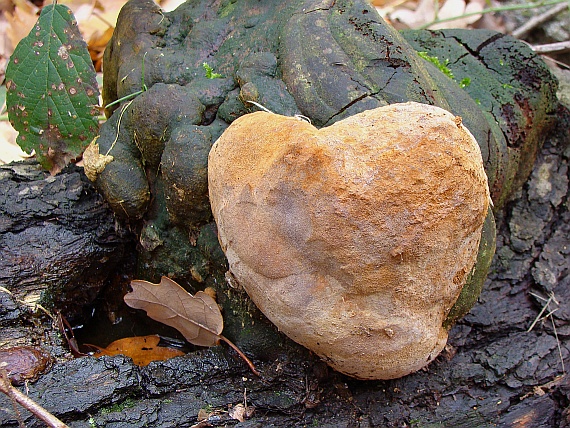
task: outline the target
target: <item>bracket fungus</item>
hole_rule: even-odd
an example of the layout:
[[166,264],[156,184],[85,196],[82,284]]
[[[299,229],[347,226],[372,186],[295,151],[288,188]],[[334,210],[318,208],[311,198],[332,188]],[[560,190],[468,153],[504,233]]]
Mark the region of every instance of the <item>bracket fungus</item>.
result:
[[444,323],[476,263],[481,234],[489,206],[489,189],[479,146],[459,118],[438,107],[409,102],[368,110],[321,129],[294,118],[263,112],[248,114],[234,121],[213,146],[209,156],[209,194],[221,244],[229,262],[230,270],[264,314],[287,336],[313,351],[338,371],[360,379],[388,379],[400,377],[420,369],[434,359],[446,345],[447,333]]

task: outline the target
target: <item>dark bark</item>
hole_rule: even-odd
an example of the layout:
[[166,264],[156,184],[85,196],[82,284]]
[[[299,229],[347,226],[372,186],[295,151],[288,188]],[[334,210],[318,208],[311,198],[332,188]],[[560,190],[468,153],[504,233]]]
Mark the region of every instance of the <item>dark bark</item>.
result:
[[122,258],[126,243],[131,242],[125,231],[115,224],[114,217],[104,201],[94,190],[80,168],[69,167],[63,174],[52,177],[41,171],[36,162],[28,162],[0,166],[0,285],[10,292],[0,291],[3,305],[0,311],[0,322],[2,326],[8,325],[18,312],[10,311],[11,307],[18,308],[23,301],[31,305],[40,302],[47,307],[64,310],[69,318],[82,318],[91,307],[93,301]]

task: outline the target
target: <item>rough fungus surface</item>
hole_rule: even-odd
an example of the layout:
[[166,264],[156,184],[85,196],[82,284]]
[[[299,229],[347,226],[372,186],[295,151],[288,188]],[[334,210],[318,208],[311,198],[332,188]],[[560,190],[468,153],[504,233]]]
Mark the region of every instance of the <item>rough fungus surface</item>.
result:
[[425,366],[441,352],[447,341],[446,319],[476,262],[483,225],[489,209],[489,190],[477,142],[457,117],[440,108],[412,102],[389,105],[357,114],[319,130],[306,121],[264,112],[250,114],[236,120],[215,143],[210,153],[208,169],[210,200],[220,239],[231,272],[262,312],[286,335],[314,352],[338,371],[362,379],[390,379],[404,376]]

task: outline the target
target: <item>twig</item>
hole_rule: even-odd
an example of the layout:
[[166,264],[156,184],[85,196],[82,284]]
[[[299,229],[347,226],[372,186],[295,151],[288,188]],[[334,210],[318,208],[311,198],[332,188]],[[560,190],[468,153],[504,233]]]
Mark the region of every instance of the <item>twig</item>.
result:
[[256,376],[261,377],[260,373],[258,372],[253,364],[245,354],[234,344],[228,339],[222,335],[219,335],[220,339],[230,346],[233,350],[237,352],[240,357],[244,360],[249,367],[250,369]]
[[557,68],[570,69],[570,65],[564,63],[551,57],[547,56],[543,56],[543,58],[547,64],[550,68]]
[[[529,332],[533,329],[536,324],[541,318],[543,314],[549,307],[550,302],[553,300],[553,295],[551,295],[546,301],[546,302],[541,310],[531,325],[527,330],[527,332]],[[541,300],[543,300],[542,297]]]
[[564,42],[549,43],[551,44],[536,45],[530,46],[534,51],[539,54],[544,54],[548,53],[553,54],[558,54],[568,52],[570,52],[570,41],[562,41]]
[[568,0],[551,0],[547,1],[542,1],[538,2],[519,5],[511,5],[494,7],[486,8],[480,11],[472,12],[452,17],[444,18],[440,19],[436,19],[421,26],[417,27],[417,29],[424,29],[428,28],[433,25],[441,23],[455,20],[463,18],[491,13],[500,12],[519,10],[532,9],[547,6],[557,5],[558,4],[563,3],[567,4]]
[[[538,321],[541,321],[549,317],[551,321],[555,338],[556,338],[557,346],[562,368],[562,372],[565,373],[565,367],[560,343],[555,324],[554,317],[551,315],[559,309],[558,308],[551,310],[550,307],[550,303],[553,302],[557,305],[560,305],[553,292],[550,292],[548,299],[534,293],[530,292],[531,295],[540,300],[545,302],[541,310],[527,331],[530,332],[534,327]],[[547,310],[549,311],[544,317],[543,313]]]
[[254,105],[264,111],[270,113],[274,113],[262,105],[254,101],[248,100],[246,100],[245,103],[248,103]]
[[555,325],[554,319],[551,315],[551,321],[554,333],[557,343],[558,350],[562,368],[562,372],[565,373],[565,369],[563,357],[561,349],[561,347],[557,332]]
[[[11,383],[7,372],[5,368],[7,363],[0,363],[0,391],[4,392],[5,390],[9,391],[11,387]],[[7,392],[4,393],[9,397],[17,420],[20,428],[26,428],[24,423],[20,412],[18,409],[17,403],[13,396]]]
[[0,367],[0,391],[34,414],[52,428],[68,428],[68,426],[44,408],[42,407],[30,398],[11,385],[6,370],[2,367]]
[[545,12],[539,15],[532,18],[524,24],[517,28],[512,31],[511,34],[514,37],[518,38],[522,38],[532,30],[543,23],[549,20],[559,13],[563,11],[569,7],[569,3],[561,3],[551,8]]

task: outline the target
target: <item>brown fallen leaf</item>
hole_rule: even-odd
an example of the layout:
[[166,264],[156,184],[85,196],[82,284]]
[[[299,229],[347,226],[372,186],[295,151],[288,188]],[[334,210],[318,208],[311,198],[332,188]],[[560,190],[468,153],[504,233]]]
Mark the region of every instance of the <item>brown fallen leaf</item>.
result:
[[4,349],[0,349],[0,366],[4,368],[11,383],[15,385],[20,385],[26,381],[34,381],[43,373],[50,369],[54,361],[52,356],[47,351],[42,348],[27,346],[17,346]]
[[223,319],[216,302],[208,295],[200,291],[193,296],[174,281],[166,277],[162,277],[161,282],[156,284],[140,280],[131,281],[132,292],[127,294],[124,298],[125,302],[131,307],[139,309],[144,309],[151,318],[175,328],[182,333],[188,342],[198,346],[210,347],[218,344],[220,340],[219,334],[223,331]]
[[240,421],[238,422],[243,422],[248,419],[252,417],[256,407],[248,406],[247,407],[243,404],[240,403],[234,406],[233,406],[228,410],[228,414],[231,418]]
[[155,284],[141,280],[135,280],[131,281],[132,292],[125,295],[124,300],[129,307],[145,310],[150,318],[175,328],[182,334],[188,342],[198,346],[209,347],[218,345],[221,339],[235,350],[248,365],[254,374],[259,375],[252,363],[235,345],[221,334],[223,327],[223,317],[215,300],[209,295],[200,291],[193,296],[178,284],[169,278],[162,276],[160,284]]
[[153,361],[163,361],[175,357],[184,355],[184,352],[171,348],[158,346],[160,339],[159,335],[147,335],[149,336],[128,337],[114,341],[105,348],[101,348],[94,345],[89,345],[99,349],[95,356],[104,356],[124,355],[133,359],[133,363],[139,366],[146,366]]

